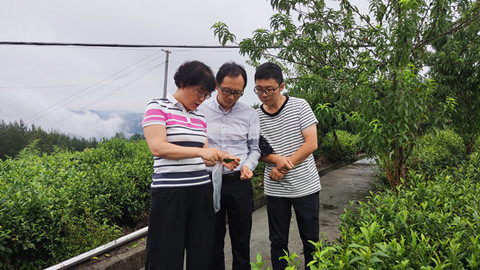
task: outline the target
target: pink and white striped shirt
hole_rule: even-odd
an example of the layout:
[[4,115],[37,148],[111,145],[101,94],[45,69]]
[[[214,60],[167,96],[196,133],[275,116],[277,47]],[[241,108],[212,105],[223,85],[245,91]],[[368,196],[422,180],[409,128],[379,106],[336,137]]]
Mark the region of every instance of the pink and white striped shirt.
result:
[[[144,127],[151,125],[162,125],[166,127],[166,132],[167,142],[182,146],[202,148],[206,141],[206,129],[207,125],[204,115],[197,110],[187,112],[181,103],[176,100],[170,93],[166,98],[155,99],[148,103],[145,115],[141,125]],[[154,171],[152,177],[151,188],[160,188],[183,187],[208,184],[210,179],[203,161],[200,157],[176,160],[172,160],[158,157],[154,157]]]

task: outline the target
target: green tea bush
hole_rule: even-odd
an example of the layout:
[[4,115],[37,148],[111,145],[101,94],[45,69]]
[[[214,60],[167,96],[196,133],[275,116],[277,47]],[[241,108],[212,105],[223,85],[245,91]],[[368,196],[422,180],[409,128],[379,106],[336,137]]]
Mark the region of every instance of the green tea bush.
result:
[[321,156],[331,161],[352,161],[356,159],[359,152],[360,152],[359,135],[353,134],[343,130],[336,130],[336,133],[338,141],[338,145],[336,147],[333,132],[327,133],[323,138],[319,138],[318,144],[318,148],[313,155],[317,158]]
[[389,191],[371,197],[367,202],[346,211],[342,218],[340,238],[332,244],[324,242],[316,243],[317,251],[314,255],[315,260],[310,263],[312,269],[480,269],[480,217],[479,213],[480,197],[480,154],[475,153],[469,161],[459,167],[437,172],[433,177],[433,181],[427,181],[424,174],[410,171],[410,179],[408,188],[400,188],[396,191]]
[[263,187],[264,173],[265,163],[259,161],[257,166],[255,170],[253,172],[253,176],[251,180],[252,185],[254,194],[254,199],[261,197],[264,195],[263,191]]
[[0,269],[36,269],[57,263],[115,239],[121,234],[120,227],[136,225],[140,216],[145,215],[148,209],[149,199],[149,186],[151,181],[152,159],[145,141],[128,142],[116,139],[103,142],[96,148],[78,152],[64,151],[42,156],[23,154],[21,158],[4,160],[0,165]]
[[460,162],[466,158],[466,150],[462,138],[453,131],[448,129],[446,130],[438,130],[435,132],[427,134],[420,138],[417,143],[412,154],[411,168],[416,169],[420,169],[429,172],[437,168],[456,167]]
[[474,152],[479,152],[480,150],[480,136],[478,136],[475,143],[474,148]]

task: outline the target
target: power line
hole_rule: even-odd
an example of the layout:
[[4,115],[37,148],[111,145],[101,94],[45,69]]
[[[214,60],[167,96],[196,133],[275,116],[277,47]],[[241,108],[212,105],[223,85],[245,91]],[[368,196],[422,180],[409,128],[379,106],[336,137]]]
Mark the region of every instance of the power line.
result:
[[[61,107],[71,103],[86,95],[87,95],[97,90],[114,81],[124,77],[146,65],[156,61],[163,56],[154,56],[161,51],[157,51],[152,54],[136,62],[98,82],[75,93],[52,105],[29,117],[24,120],[25,126],[27,126],[37,120],[61,108]],[[0,134],[0,138],[2,138],[8,134],[8,130],[7,130]],[[79,95],[88,90],[90,90],[80,96]],[[152,59],[147,62],[144,62],[149,59]],[[143,62],[144,63],[139,66],[138,65]],[[159,65],[155,65],[154,69]],[[133,70],[130,68],[135,67]],[[150,71],[146,72],[149,73]]]
[[229,45],[225,46],[215,45],[216,46],[208,45],[168,45],[146,44],[118,44],[96,43],[70,43],[48,42],[28,42],[6,41],[0,41],[0,45],[6,45],[29,46],[68,46],[91,47],[106,47],[129,48],[183,48],[206,49],[238,49],[241,47],[237,45]]
[[94,82],[88,82],[75,84],[61,85],[42,86],[0,86],[0,89],[43,89],[62,88],[67,88],[81,86],[93,84],[98,83],[98,81]]
[[[165,62],[164,62],[157,64],[145,72],[141,74],[135,78],[129,81],[125,84],[115,89],[109,93],[100,98],[97,98],[96,101],[93,102],[89,104],[89,109],[91,109],[92,105],[93,105],[113,94],[126,87],[153,71],[159,67],[165,64]],[[60,123],[64,121],[70,117],[71,116],[67,116],[57,121],[56,120],[56,124]]]
[[[124,77],[133,72],[146,65],[156,61],[163,56],[158,56],[139,66],[132,70],[126,71],[134,66],[159,53],[160,52],[156,52],[145,58],[127,67],[104,79],[96,84],[83,89],[72,95],[51,106],[32,116],[24,120],[31,123],[57,110],[62,108],[62,107],[71,103],[97,90],[114,81]],[[89,91],[79,96],[78,95],[86,90],[90,90]],[[127,73],[120,74],[125,71]],[[100,83],[104,83],[103,85]]]

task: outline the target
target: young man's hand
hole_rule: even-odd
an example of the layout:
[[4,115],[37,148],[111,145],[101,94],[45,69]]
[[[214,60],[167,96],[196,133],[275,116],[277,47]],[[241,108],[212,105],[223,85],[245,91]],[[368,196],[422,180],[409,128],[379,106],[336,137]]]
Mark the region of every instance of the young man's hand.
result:
[[274,167],[271,172],[269,176],[270,176],[271,179],[277,181],[281,180],[284,176],[286,174],[284,174],[276,167]]
[[294,165],[290,158],[288,157],[277,155],[275,161],[276,167],[282,174],[286,174],[291,169],[293,169]]

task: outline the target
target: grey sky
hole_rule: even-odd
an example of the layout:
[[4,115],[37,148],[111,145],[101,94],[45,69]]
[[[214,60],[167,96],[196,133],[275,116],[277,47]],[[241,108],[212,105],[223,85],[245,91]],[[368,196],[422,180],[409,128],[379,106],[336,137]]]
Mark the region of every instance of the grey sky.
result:
[[[106,120],[89,111],[96,110],[120,110],[143,113],[146,104],[151,98],[160,97],[163,91],[165,53],[159,49],[130,49],[108,48],[18,46],[2,45],[0,49],[0,119],[8,121],[23,119],[27,125],[36,124],[47,130],[55,129],[73,135],[89,137],[109,137],[120,131],[122,119],[116,116]],[[15,1],[1,0],[0,19],[0,41],[22,41],[82,43],[138,44],[191,45],[219,45],[210,28],[215,22],[224,21],[236,35],[238,40],[247,37],[257,28],[268,28],[270,18],[273,13],[269,1],[259,0],[236,1],[230,0],[207,0],[201,1],[187,0],[165,1],[142,0],[138,1],[99,0],[42,0]],[[237,49],[184,49],[164,48],[171,51],[168,75],[168,92],[172,93],[176,90],[172,77],[179,65],[187,60],[200,60],[210,66],[215,73],[225,61],[235,61],[246,66],[249,78],[253,77],[254,70],[244,62],[248,59],[239,55]],[[259,101],[253,93],[251,80],[247,86],[246,94],[239,100],[251,105]]]
[[[163,93],[165,62],[165,53],[160,49],[148,49],[24,46],[0,45],[0,119],[8,122],[22,119],[28,126],[34,124],[48,131],[55,130],[72,135],[86,137],[110,137],[122,130],[123,118],[115,115],[108,119],[100,118],[94,111],[114,110],[143,113],[147,102],[153,98],[161,97]],[[239,41],[252,35],[253,31],[259,28],[269,28],[270,17],[274,14],[269,0],[176,0],[172,1],[138,0],[0,0],[0,41],[28,42],[133,44],[182,45],[220,45],[210,28],[215,23],[221,21],[227,24]],[[215,73],[224,62],[234,61],[245,66],[249,80],[245,93],[239,100],[250,105],[260,102],[252,90],[254,69],[245,63],[248,58],[240,56],[237,49],[186,49],[164,48],[170,51],[168,75],[168,92],[173,93],[176,89],[173,80],[173,75],[179,65],[188,60],[200,60],[210,66]],[[364,3],[358,7],[365,12],[368,5],[365,0],[353,0],[352,4]],[[334,8],[338,6],[338,1],[331,0],[326,4]]]

